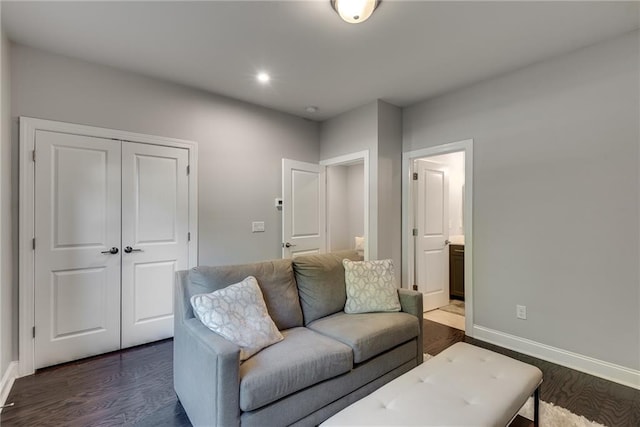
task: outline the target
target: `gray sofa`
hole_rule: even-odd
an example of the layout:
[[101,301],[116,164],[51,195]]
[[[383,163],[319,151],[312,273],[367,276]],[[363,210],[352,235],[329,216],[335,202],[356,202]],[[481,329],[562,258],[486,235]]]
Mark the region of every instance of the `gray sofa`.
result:
[[[359,259],[357,253],[350,251],[241,265],[217,267],[197,267],[188,271],[178,271],[176,277],[174,351],[174,388],[191,422],[196,426],[256,426],[317,425],[335,413],[422,362],[422,295],[418,292],[398,289],[402,312],[385,313],[344,314],[346,296],[342,258]],[[285,339],[263,350],[240,364],[239,347],[206,328],[194,315],[189,300],[195,294],[211,292],[242,280],[251,274],[257,278],[270,315]]]

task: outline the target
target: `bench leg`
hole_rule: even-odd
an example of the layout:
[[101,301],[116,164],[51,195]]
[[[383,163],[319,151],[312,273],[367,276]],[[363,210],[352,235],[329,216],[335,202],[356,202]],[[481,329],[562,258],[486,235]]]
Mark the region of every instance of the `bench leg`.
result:
[[534,427],[538,427],[539,425],[539,387],[535,389],[534,396],[534,416],[533,423]]

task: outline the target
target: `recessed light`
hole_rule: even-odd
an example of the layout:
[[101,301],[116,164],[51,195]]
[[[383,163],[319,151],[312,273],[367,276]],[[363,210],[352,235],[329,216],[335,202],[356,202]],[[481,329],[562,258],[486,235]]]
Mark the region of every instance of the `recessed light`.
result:
[[259,82],[265,84],[269,82],[270,80],[270,75],[265,72],[259,72],[256,77]]
[[315,106],[307,106],[305,109],[306,112],[309,113],[315,113],[319,111],[319,108]]

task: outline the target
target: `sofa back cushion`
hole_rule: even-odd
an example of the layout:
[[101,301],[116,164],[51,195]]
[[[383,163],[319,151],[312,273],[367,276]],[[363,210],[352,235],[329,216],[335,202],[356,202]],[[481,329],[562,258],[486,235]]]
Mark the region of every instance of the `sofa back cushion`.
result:
[[[244,280],[248,276],[254,276],[263,294],[269,315],[280,330],[303,326],[303,318],[292,267],[291,260],[274,260],[264,262],[240,265],[212,267],[208,266],[201,266],[193,268],[189,271],[189,279],[186,286],[186,299],[190,299],[193,295],[213,292]],[[192,317],[192,313],[187,313],[188,317]]]
[[305,325],[326,316],[343,310],[346,302],[345,277],[345,272],[342,262],[343,258],[356,261],[363,260],[356,251],[342,251],[318,255],[310,255],[300,256],[293,259],[293,268],[300,298]]

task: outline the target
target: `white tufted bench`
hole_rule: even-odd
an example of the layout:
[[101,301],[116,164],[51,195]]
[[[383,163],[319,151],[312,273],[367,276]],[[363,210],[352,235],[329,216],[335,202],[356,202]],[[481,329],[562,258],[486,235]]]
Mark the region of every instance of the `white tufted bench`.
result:
[[415,425],[432,426],[508,426],[530,396],[534,393],[534,425],[538,426],[538,390],[542,380],[542,372],[535,367],[494,352],[465,343],[457,343],[429,360],[385,385],[368,396],[344,409],[323,423],[323,427],[366,425],[403,426]]

